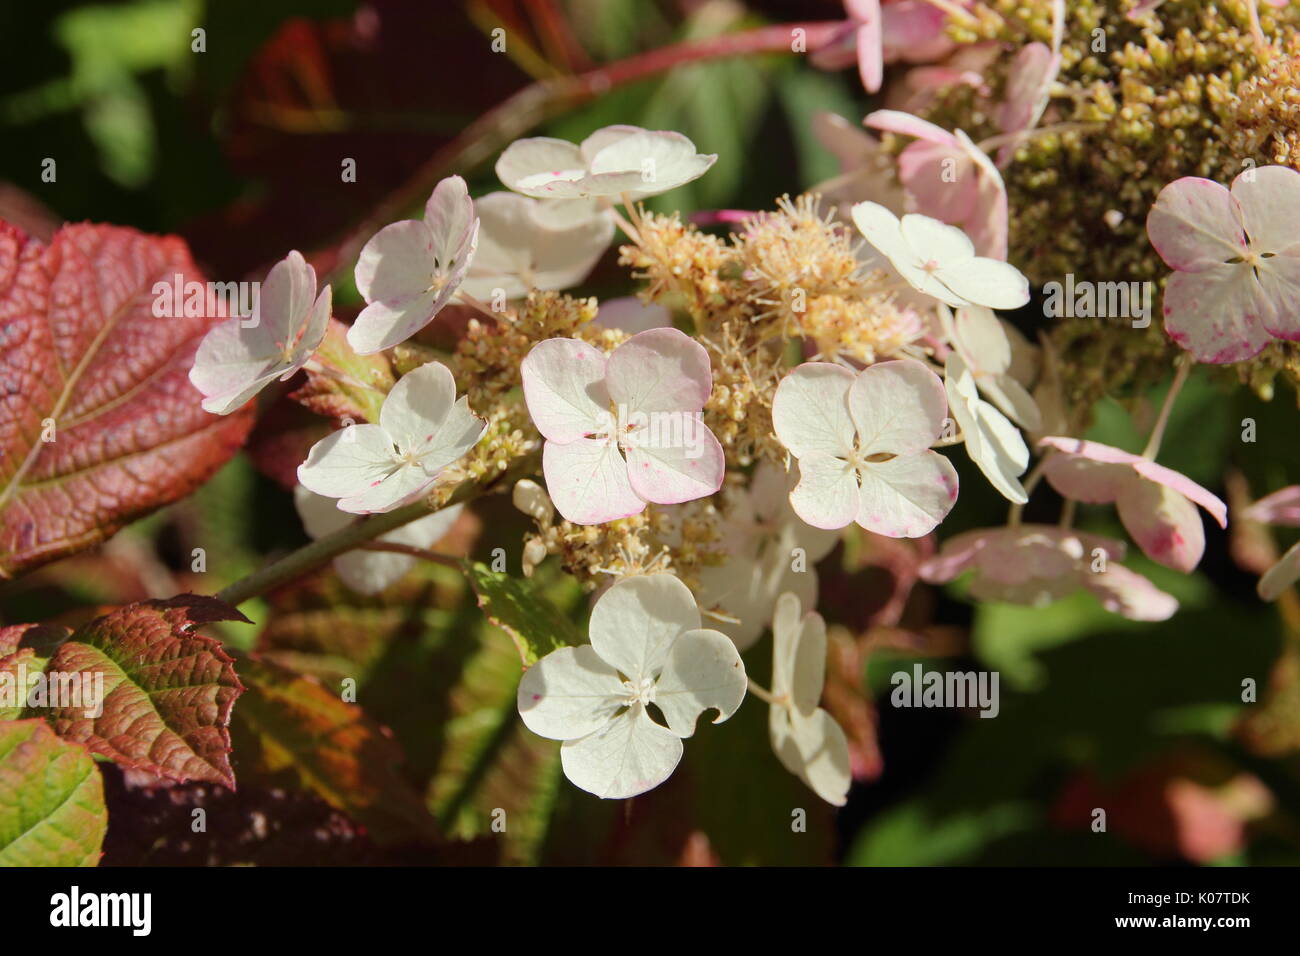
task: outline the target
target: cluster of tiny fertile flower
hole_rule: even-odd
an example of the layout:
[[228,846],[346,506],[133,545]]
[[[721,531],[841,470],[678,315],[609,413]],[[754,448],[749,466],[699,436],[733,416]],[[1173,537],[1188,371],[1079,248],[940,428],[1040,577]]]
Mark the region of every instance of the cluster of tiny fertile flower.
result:
[[546,556],[556,556],[562,568],[590,590],[615,579],[653,572],[671,572],[693,589],[698,586],[700,568],[721,563],[719,511],[710,499],[688,502],[671,509],[651,504],[639,514],[600,525],[577,524],[548,514],[538,515],[537,530],[524,539],[524,571],[529,575]]
[[868,364],[905,354],[921,332],[914,315],[898,307],[882,272],[864,267],[857,253],[862,241],[811,193],[792,200],[787,195],[777,200],[776,209],[749,215],[728,242],[681,222],[678,216],[644,215],[638,230],[639,243],[622,247],[620,261],[646,282],[645,299],[684,309],[694,322],[697,336],[709,351],[713,369],[713,391],[705,410],[706,422],[722,444],[729,466],[746,467],[759,460],[782,461],[786,455],[772,432],[771,403],[776,386],[788,370],[789,343],[811,343],[808,360]]
[[[1069,0],[1060,69],[1042,129],[1017,147],[1015,159],[1003,171],[1011,213],[1009,257],[1037,284],[1060,280],[1065,274],[1162,282],[1166,271],[1144,236],[1146,214],[1162,187],[1183,175],[1229,181],[1251,163],[1297,166],[1300,117],[1297,105],[1296,27],[1300,25],[1300,5],[1257,4],[1260,23],[1270,45],[1261,48],[1252,35],[1248,0],[1167,3],[1129,18],[1130,0]],[[1051,332],[1068,370],[1072,399],[1087,405],[1106,394],[1131,394],[1161,378],[1173,349],[1156,322],[1144,331],[1107,319],[1063,318]],[[953,20],[948,34],[963,44],[1046,42],[1052,35],[1052,0],[984,0],[973,8],[979,26]],[[975,139],[997,135],[989,104],[1001,97],[1010,57],[1002,56],[989,66],[985,90],[962,84],[942,90],[919,113],[946,129],[962,128]],[[1237,376],[1266,395],[1274,372],[1281,367],[1300,379],[1300,351],[1288,343],[1275,343],[1251,362],[1236,366]]]

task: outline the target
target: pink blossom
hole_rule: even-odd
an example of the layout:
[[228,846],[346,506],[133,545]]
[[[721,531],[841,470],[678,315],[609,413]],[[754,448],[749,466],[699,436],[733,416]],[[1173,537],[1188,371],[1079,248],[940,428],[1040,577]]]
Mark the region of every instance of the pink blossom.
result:
[[1083,589],[1095,595],[1106,610],[1138,621],[1160,621],[1170,618],[1178,608],[1177,600],[1154,587],[1147,579],[1118,563],[1126,551],[1121,541],[1052,526],[1026,525],[966,532],[946,541],[939,554],[923,563],[919,570],[922,579],[935,584],[948,582],[971,570],[970,595],[979,600],[1043,606]]
[[1223,501],[1182,474],[1143,457],[1101,443],[1054,436],[1041,439],[1040,445],[1059,450],[1045,461],[1044,475],[1054,488],[1065,497],[1087,503],[1115,503],[1122,524],[1148,557],[1166,566],[1187,573],[1196,567],[1204,552],[1204,531],[1195,505],[1200,505],[1224,528],[1227,522],[1227,508]]
[[1164,293],[1165,329],[1172,339],[1202,362],[1221,364],[1241,361],[1257,355],[1271,339],[1300,340],[1300,312],[1294,306],[1300,298],[1300,237],[1295,228],[1300,219],[1300,174],[1287,166],[1268,166],[1246,170],[1235,179],[1230,190],[1208,179],[1187,176],[1163,187],[1146,221],[1149,239],[1164,261],[1174,270]]
[[640,513],[648,502],[672,504],[709,496],[721,488],[725,467],[721,446],[699,417],[713,386],[709,359],[703,347],[675,328],[654,328],[631,337],[607,356],[589,343],[569,338],[552,338],[536,344],[522,363],[523,391],[530,415],[544,438],[543,467],[549,493],[557,510],[568,520],[580,524],[598,524]]
[[893,110],[879,110],[868,115],[863,121],[868,127],[916,138],[898,157],[899,178],[920,213],[963,229],[970,237],[979,255],[1006,260],[1008,238],[1008,200],[1002,177],[990,159],[961,130],[951,133],[919,117]]

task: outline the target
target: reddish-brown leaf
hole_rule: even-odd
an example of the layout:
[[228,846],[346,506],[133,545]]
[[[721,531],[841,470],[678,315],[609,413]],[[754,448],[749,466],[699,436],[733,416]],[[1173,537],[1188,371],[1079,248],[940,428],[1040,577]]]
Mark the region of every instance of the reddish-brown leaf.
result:
[[221,318],[215,308],[204,307],[205,315],[157,318],[153,313],[155,283],[203,282],[181,239],[151,237],[126,228],[86,224],[63,227],[47,247],[0,220],[0,577],[8,577],[101,541],[132,520],[191,492],[236,452],[251,425],[251,409],[222,418],[205,413],[187,375],[200,339]]
[[191,632],[194,627],[221,620],[247,620],[237,611],[217,599],[196,595],[181,595],[166,601],[151,601],[125,606],[80,628],[50,656],[46,672],[104,674],[102,712],[98,717],[88,716],[85,706],[65,706],[42,711],[58,734],[122,765],[180,781],[201,780],[235,786],[229,760],[230,742],[228,727],[233,702],[244,689],[235,673],[232,661],[216,640]]

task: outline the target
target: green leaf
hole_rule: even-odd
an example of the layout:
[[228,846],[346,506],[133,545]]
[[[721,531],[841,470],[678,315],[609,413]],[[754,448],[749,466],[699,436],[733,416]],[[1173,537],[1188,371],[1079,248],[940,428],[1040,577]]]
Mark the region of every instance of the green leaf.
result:
[[524,666],[529,666],[555,649],[584,643],[581,635],[570,619],[559,611],[540,591],[539,585],[532,579],[517,578],[503,572],[496,572],[479,562],[466,561],[465,572],[478,598],[478,604],[491,621],[507,633],[515,642]]
[[1009,835],[1029,829],[1034,825],[1037,816],[1027,804],[1005,803],[938,817],[922,802],[911,802],[897,807],[874,821],[862,832],[849,857],[850,864],[858,866],[902,865],[909,866],[955,865],[967,862],[990,844]]
[[314,793],[364,826],[380,843],[422,838],[430,841],[437,835],[434,822],[409,779],[404,775],[402,750],[387,731],[360,708],[314,678],[298,674],[269,660],[240,656],[240,673],[246,689],[235,716],[236,762],[241,779],[252,779],[265,786],[290,784]]
[[102,778],[89,754],[83,748],[59,739],[43,720],[0,721],[0,866],[94,866],[98,862],[107,826],[107,814],[103,795]]
[[[216,599],[197,595],[181,595],[167,601],[150,601],[127,605],[80,628],[50,656],[45,672],[64,681],[79,675],[82,699],[61,706],[28,708],[29,715],[44,715],[58,734],[124,766],[180,781],[199,780],[235,786],[229,760],[230,740],[227,728],[234,700],[243,691],[230,658],[216,640],[194,633],[193,628],[216,621],[244,619],[239,612]],[[84,698],[92,687],[102,687],[103,696],[97,717]]]

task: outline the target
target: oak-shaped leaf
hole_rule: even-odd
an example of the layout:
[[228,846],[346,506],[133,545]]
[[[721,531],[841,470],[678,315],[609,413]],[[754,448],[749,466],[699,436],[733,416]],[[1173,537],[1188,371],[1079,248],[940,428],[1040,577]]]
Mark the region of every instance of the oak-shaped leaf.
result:
[[[233,703],[244,689],[219,641],[192,632],[199,625],[228,620],[248,621],[238,611],[213,598],[189,594],[162,601],[148,601],[124,606],[81,627],[56,648],[48,660],[46,674],[58,675],[60,684],[80,689],[79,699],[61,699],[58,706],[27,706],[27,716],[44,716],[59,735],[124,766],[178,781],[202,780],[234,787],[228,727]],[[102,700],[97,694],[102,673]]]
[[128,228],[80,223],[62,228],[47,246],[0,220],[0,579],[100,542],[134,519],[189,494],[236,452],[252,423],[248,409],[223,418],[206,413],[188,375],[198,343],[209,328],[223,319],[215,296],[208,295],[183,240],[148,236]]
[[102,778],[92,758],[83,748],[58,738],[43,720],[0,721],[0,867],[21,866],[92,866],[98,863],[107,825]]
[[248,689],[239,707],[233,731],[238,744],[236,761],[241,777],[261,785],[300,788],[315,794],[362,825],[379,843],[434,840],[437,829],[418,792],[402,774],[403,750],[386,729],[367,716],[358,705],[345,701],[339,690],[329,688],[314,677],[300,674],[269,660],[240,655],[240,671]]
[[480,607],[491,622],[506,632],[514,640],[525,668],[558,648],[583,644],[582,636],[573,624],[540,590],[536,582],[493,570],[479,562],[465,561],[465,573],[474,590]]

